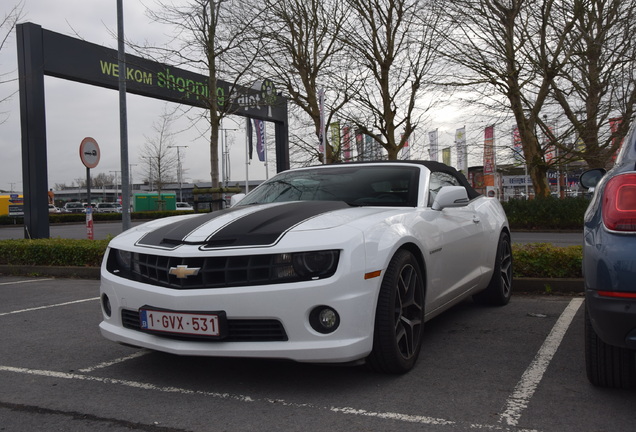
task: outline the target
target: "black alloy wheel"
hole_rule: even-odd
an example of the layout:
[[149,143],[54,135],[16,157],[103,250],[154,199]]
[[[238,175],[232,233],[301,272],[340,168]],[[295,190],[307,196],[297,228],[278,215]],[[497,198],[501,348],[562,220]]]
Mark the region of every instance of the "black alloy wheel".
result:
[[496,255],[493,275],[486,289],[479,293],[473,296],[475,301],[482,304],[487,304],[495,306],[502,306],[509,303],[512,293],[512,270],[513,266],[512,251],[510,235],[505,231],[500,234]]
[[387,269],[381,286],[376,313],[374,335],[374,344],[372,352],[367,359],[367,364],[373,369],[380,372],[397,374],[408,372],[415,365],[421,348],[424,319],[424,281],[419,264],[411,252],[404,250],[400,250],[393,257]]

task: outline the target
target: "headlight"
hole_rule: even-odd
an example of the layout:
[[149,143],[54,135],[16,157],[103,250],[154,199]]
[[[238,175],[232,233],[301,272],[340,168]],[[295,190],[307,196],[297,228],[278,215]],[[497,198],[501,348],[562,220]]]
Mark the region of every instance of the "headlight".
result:
[[325,278],[333,275],[337,268],[339,255],[339,251],[335,250],[324,251],[291,253],[276,255],[274,259],[275,273],[277,278],[284,279],[297,279],[304,280]]
[[132,271],[138,269],[138,262],[136,262],[134,253],[128,251],[111,248],[109,252],[107,264],[107,269],[110,273],[117,274],[121,276],[124,274],[128,274]]
[[132,259],[132,253],[128,251],[120,250],[116,250],[116,256],[118,265],[121,267],[121,270],[129,271],[131,267]]
[[334,250],[329,250],[325,251],[309,252],[292,254],[292,262],[294,270],[299,276],[305,278],[309,277],[314,278],[327,277],[332,275],[336,271],[339,252]]

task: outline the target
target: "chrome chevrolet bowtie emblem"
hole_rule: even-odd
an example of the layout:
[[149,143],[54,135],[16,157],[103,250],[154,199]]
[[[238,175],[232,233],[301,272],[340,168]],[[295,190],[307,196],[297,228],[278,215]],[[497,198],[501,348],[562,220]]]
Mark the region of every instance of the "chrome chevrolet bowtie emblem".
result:
[[169,274],[175,276],[180,279],[184,279],[190,276],[196,276],[201,268],[190,268],[186,265],[179,265],[176,267],[170,267]]

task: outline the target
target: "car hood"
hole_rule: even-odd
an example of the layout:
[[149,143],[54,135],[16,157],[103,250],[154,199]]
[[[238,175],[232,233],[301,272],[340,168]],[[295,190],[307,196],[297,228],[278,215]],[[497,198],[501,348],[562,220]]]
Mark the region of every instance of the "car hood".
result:
[[354,222],[359,226],[370,217],[376,222],[380,213],[383,219],[393,213],[403,212],[405,208],[397,209],[393,207],[352,207],[341,201],[301,201],[237,207],[199,215],[172,217],[148,223],[127,231],[112,241],[118,245],[121,241],[133,240],[136,246],[149,248],[174,249],[182,245],[197,245],[205,249],[236,247],[264,247],[274,245],[289,232],[328,229]]

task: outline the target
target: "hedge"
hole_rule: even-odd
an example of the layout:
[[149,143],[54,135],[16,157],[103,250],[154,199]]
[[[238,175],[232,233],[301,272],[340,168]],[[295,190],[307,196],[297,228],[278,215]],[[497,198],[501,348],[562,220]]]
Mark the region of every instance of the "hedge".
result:
[[[186,214],[192,214],[192,211],[175,210],[171,211],[161,211],[135,212],[131,213],[131,220],[151,220],[171,216]],[[49,213],[49,223],[82,223],[86,221],[86,215],[83,213]],[[121,213],[93,213],[93,221],[97,222],[108,221],[119,221],[123,218]],[[23,217],[17,217],[4,215],[0,217],[0,225],[12,225],[16,224],[23,225]]]
[[0,241],[0,265],[27,266],[32,265],[43,266],[100,266],[106,248],[109,240],[68,239],[53,238],[49,239],[24,239],[4,240]]
[[511,200],[502,204],[512,230],[582,230],[584,214],[589,204],[589,199],[582,197],[561,199],[550,197],[549,198],[529,200]]

